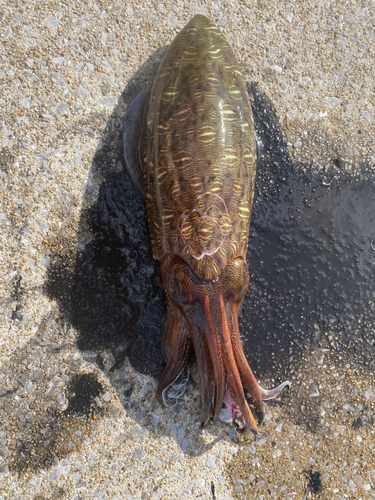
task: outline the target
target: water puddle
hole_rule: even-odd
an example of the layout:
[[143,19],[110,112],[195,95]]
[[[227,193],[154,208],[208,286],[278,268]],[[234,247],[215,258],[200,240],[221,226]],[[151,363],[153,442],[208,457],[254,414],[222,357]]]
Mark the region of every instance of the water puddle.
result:
[[[287,357],[301,350],[301,346],[319,342],[327,331],[335,332],[341,348],[353,349],[365,359],[371,346],[372,326],[375,314],[375,283],[373,279],[373,271],[375,264],[374,236],[375,228],[375,184],[373,180],[339,178],[327,180],[327,176],[319,176],[311,171],[303,174],[293,167],[288,177],[278,183],[273,193],[266,197],[259,197],[254,206],[249,244],[248,262],[252,278],[250,288],[242,312],[242,331],[249,332],[244,337],[244,344],[251,365],[259,371],[272,359],[285,366]],[[367,327],[368,340],[357,349],[358,340],[356,329],[358,322]]]

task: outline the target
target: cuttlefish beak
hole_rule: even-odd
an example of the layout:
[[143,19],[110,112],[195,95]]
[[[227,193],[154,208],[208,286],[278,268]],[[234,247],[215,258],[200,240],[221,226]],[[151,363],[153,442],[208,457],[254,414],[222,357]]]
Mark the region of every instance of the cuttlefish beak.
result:
[[248,430],[256,432],[257,423],[250,409],[245,396],[245,390],[251,394],[260,424],[264,416],[263,399],[275,397],[287,383],[282,384],[272,391],[264,391],[258,384],[247,362],[242,347],[238,325],[238,317],[239,309],[249,284],[249,277],[246,263],[242,258],[238,258],[228,264],[219,277],[211,281],[201,280],[195,276],[187,264],[180,257],[173,257],[166,266],[162,266],[162,274],[168,302],[168,325],[164,339],[164,348],[167,359],[167,365],[158,386],[157,397],[162,404],[168,405],[168,396],[173,394],[176,383],[181,390],[181,381],[186,383],[187,361],[191,345],[193,345],[196,357],[200,381],[201,401],[201,418],[204,426],[211,416],[218,417],[225,403],[230,410],[232,419]]

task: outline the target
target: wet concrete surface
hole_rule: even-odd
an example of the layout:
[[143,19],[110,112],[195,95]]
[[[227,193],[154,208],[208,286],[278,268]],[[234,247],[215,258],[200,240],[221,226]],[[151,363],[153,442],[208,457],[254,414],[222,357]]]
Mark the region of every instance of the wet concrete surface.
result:
[[[302,348],[316,345],[321,340],[322,332],[330,329],[338,334],[340,349],[357,354],[363,363],[372,365],[374,352],[372,343],[375,308],[375,285],[372,277],[375,261],[374,231],[375,227],[375,181],[373,171],[365,165],[360,166],[361,173],[353,176],[346,172],[337,172],[336,161],[320,172],[311,165],[296,165],[291,162],[274,112],[263,95],[253,86],[255,124],[263,152],[259,164],[249,241],[248,263],[251,274],[250,288],[242,310],[242,330],[247,332],[244,343],[248,358],[258,373],[270,367],[270,360],[281,367],[281,377],[286,377],[292,362],[301,355]],[[362,325],[364,340],[360,345],[356,330],[359,321]]]

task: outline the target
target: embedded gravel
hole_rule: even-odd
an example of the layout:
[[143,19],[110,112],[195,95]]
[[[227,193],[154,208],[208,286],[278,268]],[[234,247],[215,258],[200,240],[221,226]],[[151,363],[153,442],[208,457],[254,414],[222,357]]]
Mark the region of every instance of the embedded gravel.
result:
[[[298,342],[299,356],[290,359],[287,371],[293,387],[267,406],[266,421],[257,438],[239,435],[232,427],[219,421],[200,431],[198,382],[194,369],[188,390],[173,410],[161,408],[155,399],[157,380],[163,368],[159,342],[165,318],[165,306],[157,267],[150,257],[143,201],[122,175],[120,136],[123,116],[131,96],[150,84],[166,46],[195,13],[204,13],[219,26],[231,44],[245,76],[271,102],[283,136],[281,152],[302,171],[307,165],[316,172],[373,178],[375,158],[374,11],[373,1],[251,2],[198,1],[186,2],[67,0],[60,2],[0,0],[0,340],[0,500],[30,499],[119,500],[197,498],[204,500],[321,498],[326,499],[375,499],[375,434],[374,329],[360,315],[351,317],[357,327],[349,331],[370,351],[366,359],[345,348],[339,333],[328,326],[313,340]],[[273,386],[275,373],[271,365],[258,368],[264,386]],[[374,218],[370,219],[370,235],[375,235]]]

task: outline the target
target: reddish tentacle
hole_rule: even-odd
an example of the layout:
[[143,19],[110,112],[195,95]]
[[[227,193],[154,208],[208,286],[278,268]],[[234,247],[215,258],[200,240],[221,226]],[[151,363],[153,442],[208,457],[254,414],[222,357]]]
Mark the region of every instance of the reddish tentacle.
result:
[[224,362],[226,366],[226,370],[229,380],[229,384],[232,391],[234,398],[240,409],[243,417],[245,419],[246,427],[250,430],[257,429],[257,424],[246,401],[240,376],[236,363],[232,347],[232,342],[228,326],[224,301],[222,295],[219,295],[220,307],[222,316],[223,330],[223,341],[222,345],[224,356]]

